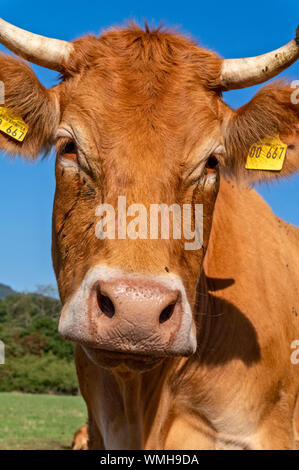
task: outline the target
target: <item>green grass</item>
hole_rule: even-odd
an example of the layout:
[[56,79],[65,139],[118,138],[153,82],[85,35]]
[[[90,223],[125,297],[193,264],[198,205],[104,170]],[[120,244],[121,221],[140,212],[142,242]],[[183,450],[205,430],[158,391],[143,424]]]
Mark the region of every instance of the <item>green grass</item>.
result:
[[78,396],[68,396],[28,394],[16,393],[0,393],[0,450],[17,449],[57,449],[70,448],[74,432],[82,425],[86,423],[86,407],[82,398]]

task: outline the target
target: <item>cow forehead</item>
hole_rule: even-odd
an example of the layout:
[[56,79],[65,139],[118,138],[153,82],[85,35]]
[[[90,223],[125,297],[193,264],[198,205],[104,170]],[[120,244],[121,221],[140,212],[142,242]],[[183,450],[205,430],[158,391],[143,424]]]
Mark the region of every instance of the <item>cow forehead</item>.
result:
[[[147,94],[147,87],[156,92],[165,88],[165,77],[170,84],[169,78],[175,76],[175,83],[184,83],[193,79],[210,89],[217,88],[222,61],[216,53],[198,47],[193,41],[181,35],[166,31],[144,31],[139,28],[131,27],[124,29],[118,29],[104,34],[98,38],[91,36],[84,37],[74,42],[74,51],[66,66],[65,79],[93,69],[99,77],[104,78],[108,87],[111,85],[111,80],[121,75],[123,79],[128,79],[124,83],[126,93],[133,87],[135,91]],[[118,92],[120,89],[117,83]]]
[[[201,146],[204,140],[215,134],[215,130],[220,128],[220,120],[217,112],[218,106],[218,97],[199,86],[195,89],[188,89],[188,85],[183,85],[175,92],[176,87],[167,86],[158,93],[153,93],[147,86],[145,93],[149,96],[142,96],[143,92],[133,91],[128,97],[123,85],[118,92],[112,79],[108,85],[93,70],[85,74],[71,91],[68,101],[63,113],[63,122],[67,125],[71,123],[84,148],[85,152],[90,159],[96,159],[100,156],[103,162],[107,161],[107,172],[110,164],[112,168],[120,168],[123,181],[144,172],[154,174],[163,170],[165,178],[169,171],[173,173],[174,169],[181,173],[180,167],[196,147]],[[120,76],[114,79],[118,84],[123,80]]]
[[199,48],[192,42],[176,34],[163,32],[155,34],[134,29],[115,31],[98,38],[84,38],[76,43],[73,70],[77,70],[62,83],[63,119],[77,119],[89,130],[93,138],[98,140],[97,144],[110,151],[112,147],[125,140],[137,148],[145,140],[155,153],[157,147],[165,146],[174,155],[176,148],[181,155],[183,147],[193,146],[198,139],[217,123],[219,94],[207,86],[213,74],[217,75],[217,70],[220,60],[215,54]]

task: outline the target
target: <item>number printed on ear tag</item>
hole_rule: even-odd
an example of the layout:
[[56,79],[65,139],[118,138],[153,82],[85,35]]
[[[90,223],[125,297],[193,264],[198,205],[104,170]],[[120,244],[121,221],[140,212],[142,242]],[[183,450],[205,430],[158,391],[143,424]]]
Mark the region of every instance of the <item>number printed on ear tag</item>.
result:
[[280,139],[278,135],[274,137],[266,137],[259,142],[256,143],[251,146],[248,153],[245,168],[248,169],[261,170],[280,171],[283,167],[285,157],[287,148],[287,144],[284,144]]
[[4,107],[0,107],[0,130],[12,138],[20,142],[23,141],[30,127],[25,123],[21,117],[15,117],[9,109]]

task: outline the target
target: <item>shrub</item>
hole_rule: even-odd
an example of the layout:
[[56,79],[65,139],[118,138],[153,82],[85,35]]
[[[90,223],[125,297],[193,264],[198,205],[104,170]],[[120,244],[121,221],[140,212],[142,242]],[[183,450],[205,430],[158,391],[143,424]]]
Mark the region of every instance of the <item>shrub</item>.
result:
[[77,380],[74,363],[67,360],[58,358],[50,352],[40,357],[32,354],[26,354],[25,356],[16,358],[7,358],[5,365],[1,365],[0,370],[0,391],[3,392],[16,391],[16,390],[29,393],[54,393],[77,394],[78,390]]
[[50,392],[76,394],[78,389],[73,359],[74,349],[74,344],[63,340],[58,333],[58,322],[61,306],[60,302],[56,299],[39,294],[24,294],[16,293],[0,301],[0,338],[5,344],[6,365],[0,365],[0,391],[8,391],[17,390],[32,393]]

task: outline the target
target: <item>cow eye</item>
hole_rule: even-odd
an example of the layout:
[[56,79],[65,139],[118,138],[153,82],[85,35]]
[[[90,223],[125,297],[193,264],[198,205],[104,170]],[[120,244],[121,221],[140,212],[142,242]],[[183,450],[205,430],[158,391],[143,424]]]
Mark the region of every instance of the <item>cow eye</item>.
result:
[[210,155],[205,166],[207,170],[214,171],[217,169],[218,164],[218,160],[215,155]]
[[71,157],[77,157],[77,149],[76,145],[74,141],[68,141],[64,146],[63,150],[62,151],[63,156],[67,157],[68,155],[71,159]]
[[62,162],[64,161],[65,163],[69,162],[73,165],[79,166],[78,150],[76,144],[73,140],[69,139],[68,140],[64,139],[64,142],[58,144],[58,152],[60,156]]

